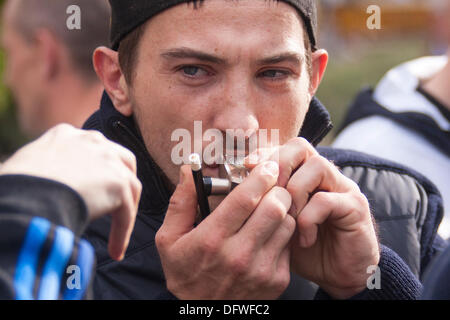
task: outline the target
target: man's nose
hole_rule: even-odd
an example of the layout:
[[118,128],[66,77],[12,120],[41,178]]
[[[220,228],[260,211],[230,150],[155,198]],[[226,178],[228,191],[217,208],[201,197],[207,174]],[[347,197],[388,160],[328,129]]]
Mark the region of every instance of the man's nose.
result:
[[257,111],[256,98],[252,90],[251,85],[243,81],[233,81],[234,83],[227,85],[221,92],[221,96],[218,100],[219,102],[214,117],[214,128],[218,129],[225,133],[228,130],[242,130],[249,133],[255,133],[260,127]]

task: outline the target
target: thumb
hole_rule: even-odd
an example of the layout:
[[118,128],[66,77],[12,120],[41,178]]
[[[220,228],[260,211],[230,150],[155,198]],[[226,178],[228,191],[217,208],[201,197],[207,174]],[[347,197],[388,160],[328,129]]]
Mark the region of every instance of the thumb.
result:
[[177,186],[175,191],[170,200],[169,206],[162,227],[167,235],[171,238],[175,240],[192,230],[194,225],[197,212],[197,199],[194,182],[191,170],[189,165],[183,165],[180,170],[180,182]]

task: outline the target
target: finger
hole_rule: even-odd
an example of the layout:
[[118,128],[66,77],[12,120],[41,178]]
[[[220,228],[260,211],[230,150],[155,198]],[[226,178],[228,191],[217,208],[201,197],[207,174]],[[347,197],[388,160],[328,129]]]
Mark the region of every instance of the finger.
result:
[[255,169],[251,171],[250,175],[227,196],[214,211],[204,222],[209,219],[213,223],[212,227],[221,232],[224,237],[235,234],[241,228],[244,223],[250,216],[256,208],[265,194],[275,185],[278,177],[278,164],[271,161],[259,164]]
[[139,206],[140,199],[142,190],[142,184],[138,178],[137,177],[135,173],[133,173],[127,169],[124,168],[124,174],[123,174],[125,178],[122,179],[122,181],[129,181],[128,185],[131,191],[132,199],[134,207],[138,208]]
[[277,261],[277,270],[280,271],[285,270],[290,268],[290,250],[288,246],[286,246],[281,252]]
[[357,230],[357,226],[363,219],[370,218],[370,212],[368,217],[363,217],[360,212],[369,212],[367,201],[363,195],[356,197],[348,193],[317,192],[311,199],[305,207],[300,213],[297,219],[297,224],[299,236],[299,243],[301,247],[306,248],[311,247],[316,242],[317,238],[318,227],[327,221],[327,227],[334,228],[342,232],[350,232]]
[[248,169],[252,169],[256,167],[257,165],[261,163],[269,160],[271,156],[279,147],[274,147],[270,148],[261,148],[256,150],[249,155],[244,159],[244,164]]
[[277,183],[277,185],[285,188],[293,172],[297,170],[302,164],[312,156],[318,154],[317,152],[307,140],[303,138],[294,138],[278,149],[278,151],[272,154],[270,159],[279,163],[280,169],[279,177]]
[[124,188],[122,196],[122,205],[116,211],[112,213],[111,229],[109,235],[108,250],[111,257],[116,260],[122,260],[125,254],[134,225],[137,212],[137,207],[133,198],[131,188]]
[[101,132],[94,130],[86,130],[85,133],[91,138],[93,142],[106,148],[108,148],[108,151],[112,152],[117,155],[128,168],[136,175],[137,170],[136,157],[131,151],[124,147],[112,141],[107,139]]
[[286,215],[283,221],[279,227],[268,240],[264,245],[264,251],[269,253],[267,255],[274,255],[276,263],[279,264],[281,259],[283,259],[282,255],[286,253],[285,252],[291,239],[294,234],[296,227],[296,222],[294,218],[290,215]]
[[192,172],[189,165],[185,165],[180,168],[180,182],[177,186],[175,191],[170,200],[169,206],[161,229],[160,229],[164,236],[168,238],[170,242],[175,241],[179,238],[193,229],[197,212],[197,198]]
[[295,219],[298,214],[304,207],[315,191],[346,192],[354,188],[354,182],[342,175],[334,165],[322,156],[316,155],[309,158],[293,175],[290,179],[286,187],[293,199],[293,204],[289,214],[293,215]]
[[133,202],[136,208],[140,207],[139,206],[142,190],[142,184],[135,174],[133,174],[130,180]]
[[275,277],[274,282],[278,284],[279,288],[281,289],[280,292],[282,292],[286,289],[290,282],[291,277],[290,270],[291,251],[290,251],[289,247],[285,247],[281,252],[278,257],[278,259],[275,259],[274,262]]
[[41,136],[44,137],[48,137],[55,138],[61,136],[69,137],[73,137],[83,133],[83,132],[87,132],[86,130],[82,130],[78,129],[71,125],[67,123],[60,123],[50,129]]
[[[250,217],[237,234],[239,238],[252,246],[256,250],[262,247],[271,236],[275,233],[279,236],[278,231],[286,216],[291,204],[291,196],[284,188],[274,187],[263,197],[258,206]],[[282,233],[286,232],[285,228],[281,228]]]
[[129,150],[125,148],[118,144],[111,141],[108,141],[109,146],[113,149],[125,165],[130,169],[132,173],[136,174],[137,172],[137,163],[135,155]]

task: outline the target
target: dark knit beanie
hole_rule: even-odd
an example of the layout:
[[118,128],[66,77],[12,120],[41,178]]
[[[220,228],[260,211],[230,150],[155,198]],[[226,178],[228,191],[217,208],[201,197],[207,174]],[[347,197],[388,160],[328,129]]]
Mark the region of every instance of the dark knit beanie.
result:
[[[110,38],[112,49],[117,50],[122,39],[128,34],[154,16],[169,8],[185,2],[192,2],[196,4],[205,0],[199,0],[195,1],[191,0],[109,0],[112,9],[111,30]],[[296,8],[304,20],[313,50],[317,48],[316,36],[317,22],[317,9],[315,0],[279,0],[287,3]]]

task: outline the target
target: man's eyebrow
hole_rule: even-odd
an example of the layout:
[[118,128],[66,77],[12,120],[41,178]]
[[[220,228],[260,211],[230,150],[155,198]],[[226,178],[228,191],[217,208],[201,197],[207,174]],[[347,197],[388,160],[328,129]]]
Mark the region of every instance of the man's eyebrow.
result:
[[257,65],[261,65],[276,64],[278,63],[287,61],[295,64],[299,64],[301,65],[304,60],[303,56],[295,52],[287,52],[279,54],[273,56],[261,59],[257,61]]
[[225,60],[217,56],[204,52],[188,48],[182,47],[180,48],[170,49],[161,53],[161,57],[168,59],[182,59],[191,58],[205,61],[217,64],[226,64]]

